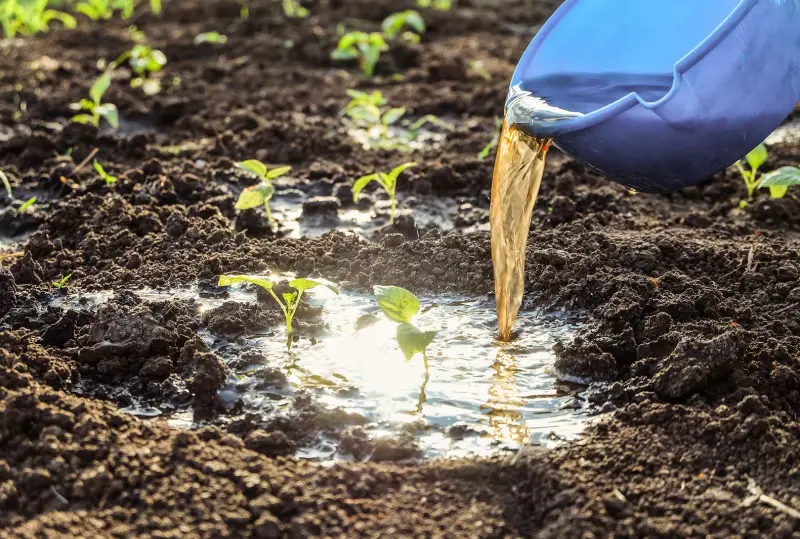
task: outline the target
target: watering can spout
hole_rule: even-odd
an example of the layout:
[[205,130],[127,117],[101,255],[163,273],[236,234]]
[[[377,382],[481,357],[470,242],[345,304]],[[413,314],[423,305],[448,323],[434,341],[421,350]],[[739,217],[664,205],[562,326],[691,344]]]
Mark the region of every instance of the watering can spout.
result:
[[506,102],[506,116],[494,171],[490,214],[500,336],[508,339],[524,287],[524,262],[529,224],[544,169],[544,156],[550,143],[614,181],[642,192],[670,191],[697,184],[730,166],[761,142],[789,115],[800,97],[800,0],[566,0],[542,27],[518,63]]

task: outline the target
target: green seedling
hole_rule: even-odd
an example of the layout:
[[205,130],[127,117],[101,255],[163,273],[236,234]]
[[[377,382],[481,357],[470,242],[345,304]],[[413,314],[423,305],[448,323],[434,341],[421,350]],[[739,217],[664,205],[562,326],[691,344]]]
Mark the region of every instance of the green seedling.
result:
[[482,160],[486,159],[497,146],[499,142],[499,139],[502,128],[503,122],[503,118],[496,118],[495,121],[496,126],[496,130],[491,139],[478,154],[478,159]]
[[109,174],[105,171],[101,164],[96,160],[94,160],[93,165],[95,170],[106,183],[106,185],[114,185],[117,181],[117,177]]
[[744,159],[750,168],[749,170],[745,169],[742,161],[737,161],[735,165],[742,177],[746,186],[749,200],[752,200],[754,194],[758,186],[758,178],[757,174],[759,169],[768,159],[768,153],[765,145],[761,144],[747,154]]
[[151,8],[152,13],[157,14],[155,15],[160,15],[163,9],[162,2],[162,0],[149,0],[150,10]]
[[372,77],[381,54],[389,49],[384,36],[380,33],[375,32],[369,33],[356,31],[347,33],[341,37],[336,48],[331,54],[331,58],[335,60],[357,60],[362,71],[365,77]]
[[237,166],[257,176],[261,181],[258,185],[252,186],[245,189],[240,195],[235,207],[238,210],[244,210],[256,208],[263,204],[271,227],[274,225],[274,220],[270,209],[269,202],[274,194],[274,187],[272,184],[272,180],[286,174],[291,170],[290,166],[279,167],[269,170],[268,166],[257,160],[248,160],[237,163]]
[[223,44],[228,41],[228,37],[216,31],[212,31],[210,32],[205,32],[198,35],[194,38],[194,44],[198,45],[203,43],[218,44]]
[[393,125],[405,115],[406,108],[383,108],[388,103],[380,91],[374,91],[370,93],[353,90],[347,90],[347,94],[351,97],[351,101],[346,106],[342,113],[351,119],[356,125],[369,131],[380,138],[384,137],[389,126]]
[[383,312],[390,320],[399,324],[396,331],[397,342],[407,361],[413,359],[416,355],[421,354],[423,359],[426,376],[426,383],[429,372],[429,362],[427,354],[427,348],[434,339],[438,332],[431,330],[421,330],[413,324],[413,317],[417,315],[421,306],[419,299],[412,293],[404,288],[393,286],[373,286],[374,294],[379,305]]
[[71,109],[85,111],[85,113],[78,114],[72,117],[69,121],[85,124],[89,124],[99,128],[101,118],[106,121],[112,128],[117,129],[119,125],[118,111],[115,105],[110,103],[102,103],[103,96],[110,86],[111,82],[111,70],[108,70],[100,76],[90,89],[89,94],[91,99],[81,99],[80,102],[71,105]]
[[416,165],[416,163],[405,163],[395,167],[390,173],[374,173],[360,178],[356,180],[352,188],[354,202],[357,201],[359,196],[362,191],[370,182],[374,181],[378,182],[388,195],[390,200],[390,224],[394,223],[396,211],[396,187],[398,178],[402,172]]
[[12,189],[10,181],[7,176],[3,171],[0,171],[0,180],[2,183],[8,196],[8,198],[13,199],[13,194]]
[[[94,21],[102,19],[109,20],[113,15],[113,4],[112,0],[83,0],[75,5],[75,10],[85,15]],[[132,0],[129,2],[131,5],[131,13],[132,11]]]
[[2,26],[5,37],[12,38],[18,34],[29,36],[48,31],[50,22],[56,20],[62,23],[66,28],[76,28],[77,22],[74,17],[66,13],[52,9],[48,9],[49,0],[5,0],[4,4],[0,6],[0,26]]
[[[406,10],[406,11],[395,13],[387,17],[382,23],[382,29],[385,37],[391,40],[396,39],[401,36],[410,41],[417,42],[420,40],[420,35],[425,32],[425,23],[419,12],[412,10]],[[415,31],[414,32],[404,31],[407,26]]]
[[146,95],[154,95],[160,91],[161,87],[160,81],[151,75],[161,70],[167,64],[167,59],[164,53],[147,45],[139,43],[135,45],[129,50],[124,52],[112,63],[112,67],[116,67],[127,61],[130,68],[136,76],[131,81],[131,87],[136,88],[142,88]]
[[56,281],[52,281],[53,286],[57,289],[60,290],[65,288],[68,282],[72,275],[73,274],[69,274],[67,275],[62,277],[58,280]]
[[409,127],[409,132],[408,136],[409,140],[416,140],[419,136],[423,127],[429,124],[435,125],[445,130],[449,131],[453,131],[453,126],[434,115],[430,114],[424,116],[411,124]]
[[282,298],[275,294],[273,281],[266,277],[255,275],[222,275],[219,279],[218,286],[229,286],[241,283],[248,283],[257,285],[262,287],[274,298],[285,317],[287,336],[287,349],[291,350],[293,335],[292,322],[300,303],[303,293],[307,290],[323,286],[339,295],[339,289],[337,285],[324,279],[297,278],[289,282],[289,286],[295,290],[289,293],[283,293]]
[[17,210],[17,214],[20,215],[24,213],[30,209],[36,203],[37,199],[34,195],[33,197],[31,197],[22,204]]
[[421,8],[431,8],[442,11],[449,11],[452,7],[452,0],[417,0],[417,6]]
[[297,0],[282,0],[282,7],[285,15],[289,18],[306,18],[309,14],[308,10],[305,7],[301,6]]

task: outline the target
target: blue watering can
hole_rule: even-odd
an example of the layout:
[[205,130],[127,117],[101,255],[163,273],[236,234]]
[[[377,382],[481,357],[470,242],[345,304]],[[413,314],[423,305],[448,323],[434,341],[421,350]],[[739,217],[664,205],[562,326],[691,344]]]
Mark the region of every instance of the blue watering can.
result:
[[668,191],[694,185],[731,165],[764,140],[786,118],[800,98],[800,0],[566,0],[537,34],[521,59],[511,82],[493,177],[490,214],[492,253],[500,340],[509,340],[525,287],[525,259],[530,223],[544,170],[544,160],[550,143],[621,184],[644,192]]
[[759,144],[786,118],[800,98],[800,0],[566,0],[536,35],[521,59],[514,74],[507,104],[507,121],[524,132],[538,137],[551,138],[558,148],[623,184],[641,191],[669,191],[696,184],[729,166]]

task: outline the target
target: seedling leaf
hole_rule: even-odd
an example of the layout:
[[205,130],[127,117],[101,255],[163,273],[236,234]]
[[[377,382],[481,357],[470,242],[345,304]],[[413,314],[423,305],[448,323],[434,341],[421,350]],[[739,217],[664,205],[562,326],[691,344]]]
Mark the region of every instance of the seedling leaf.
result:
[[96,106],[94,110],[96,114],[104,119],[112,128],[117,129],[119,125],[118,111],[116,105],[110,103],[106,103],[101,105]]
[[800,168],[789,166],[785,166],[763,175],[758,188],[773,187],[790,187],[796,185],[800,185]]
[[17,212],[18,214],[22,214],[32,207],[36,202],[37,198],[34,196],[27,200],[18,208]]
[[300,292],[320,286],[324,286],[336,294],[340,293],[339,286],[330,281],[323,279],[299,278],[292,280],[288,285],[296,289]]
[[395,184],[400,175],[401,174],[408,169],[416,166],[417,164],[414,162],[409,162],[400,165],[396,167],[390,172],[389,176]]
[[256,208],[264,204],[267,199],[265,196],[265,191],[262,187],[263,183],[258,185],[246,188],[241,194],[235,205],[235,209],[240,210],[244,210]]
[[264,164],[257,160],[245,160],[236,164],[241,168],[255,174],[260,178],[265,178],[267,172],[267,168]]
[[409,323],[403,323],[397,326],[396,335],[399,346],[408,362],[417,354],[424,354],[427,348],[434,339],[438,332],[436,331],[423,331]]
[[13,196],[12,190],[10,182],[8,178],[4,172],[0,171],[0,181],[2,181],[4,187],[7,194],[9,198],[12,198]]
[[108,186],[117,182],[117,177],[111,175],[106,172],[100,163],[94,159],[93,166],[96,171],[101,177]]
[[768,157],[768,152],[766,147],[763,143],[760,144],[750,152],[745,157],[753,172],[753,174],[767,161]]
[[420,311],[420,301],[414,294],[404,288],[393,286],[382,286],[376,285],[373,289],[378,303],[385,315],[391,320],[402,324],[406,323],[410,324],[412,319]]
[[107,71],[97,79],[90,89],[89,94],[95,104],[100,104],[103,96],[110,86],[111,84],[111,73]]
[[267,290],[273,290],[274,283],[268,278],[257,275],[223,275],[219,277],[218,286],[229,286],[241,283],[245,283],[254,284],[262,287]]
[[388,126],[393,124],[401,118],[406,112],[406,108],[391,108],[386,112],[384,113],[381,120],[384,125]]
[[379,180],[379,174],[375,173],[368,175],[364,176],[356,180],[352,188],[354,202],[357,202],[359,196],[361,192],[371,181],[375,181]]
[[51,282],[56,289],[61,289],[65,288],[67,283],[71,277],[72,273],[62,277],[59,280]]
[[286,174],[291,170],[292,166],[285,166],[283,167],[279,167],[268,171],[266,175],[266,180],[271,180]]

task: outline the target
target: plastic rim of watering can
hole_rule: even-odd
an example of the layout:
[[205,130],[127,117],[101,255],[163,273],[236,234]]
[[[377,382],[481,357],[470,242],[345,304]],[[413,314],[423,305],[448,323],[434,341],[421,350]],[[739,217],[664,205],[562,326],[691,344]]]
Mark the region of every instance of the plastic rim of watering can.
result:
[[[698,4],[693,0],[567,0],[545,24],[525,52],[515,72],[507,106],[521,106],[522,114],[508,111],[515,124],[532,135],[552,138],[558,147],[620,183],[645,191],[666,191],[696,184],[733,163],[768,136],[789,114],[800,96],[800,0],[714,0],[715,4]],[[552,110],[570,111],[572,105],[546,95],[543,118],[532,117],[527,124],[521,116],[531,113],[531,100],[520,99],[520,94],[530,90],[532,99],[539,98],[536,88],[525,88],[549,76],[573,74],[562,82],[564,91],[583,77],[607,78],[625,71],[590,64],[594,61],[613,65],[623,63],[631,57],[635,73],[650,76],[655,74],[671,76],[670,88],[655,99],[644,98],[641,91],[626,92],[593,109],[553,118]],[[665,39],[647,46],[622,48],[614,56],[601,47],[591,48],[592,31],[608,49],[611,35],[617,36],[636,27],[647,9],[676,25],[680,21],[684,31],[677,37],[667,29]],[[660,56],[652,70],[644,53],[649,50]],[[683,46],[687,51],[676,55],[667,65],[666,60]],[[704,38],[687,45],[687,41],[701,34]],[[651,28],[662,21],[649,20]]]

